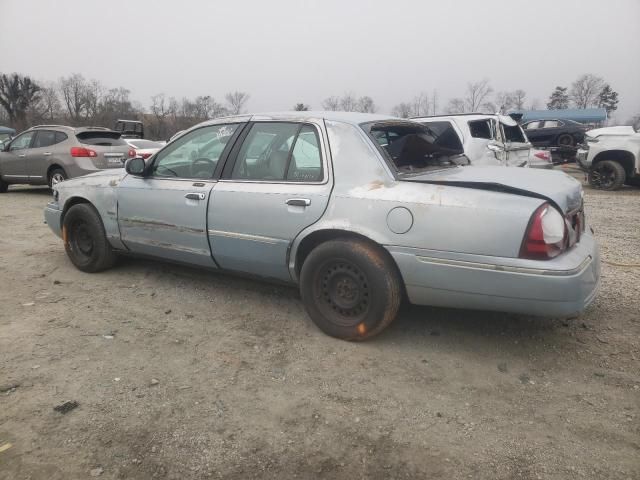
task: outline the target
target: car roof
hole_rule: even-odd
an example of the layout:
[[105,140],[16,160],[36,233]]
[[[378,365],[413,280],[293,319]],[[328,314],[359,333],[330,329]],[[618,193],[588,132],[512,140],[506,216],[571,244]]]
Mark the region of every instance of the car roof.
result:
[[409,120],[418,121],[430,121],[445,120],[459,119],[463,116],[466,121],[480,120],[488,118],[496,118],[500,115],[496,114],[470,113],[466,113],[462,114],[452,114],[431,116],[417,117],[413,117]]
[[272,112],[249,114],[244,114],[217,118],[199,124],[200,126],[217,124],[222,123],[230,123],[235,121],[242,122],[268,120],[299,121],[308,121],[314,119],[320,119],[332,121],[337,121],[357,125],[363,123],[387,120],[407,121],[406,120],[388,115],[353,112],[329,111],[283,111],[281,112]]

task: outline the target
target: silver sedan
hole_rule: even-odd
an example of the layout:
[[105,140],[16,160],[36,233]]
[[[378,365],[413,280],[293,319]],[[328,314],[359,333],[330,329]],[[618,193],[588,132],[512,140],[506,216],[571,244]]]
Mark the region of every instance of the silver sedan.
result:
[[105,171],[61,183],[54,188],[54,199],[45,209],[45,220],[62,239],[71,262],[82,271],[96,272],[112,266],[120,254],[151,256],[215,270],[236,272],[298,284],[309,317],[328,335],[356,341],[378,334],[395,319],[403,297],[415,304],[556,316],[575,315],[588,306],[596,294],[600,276],[599,250],[584,217],[581,184],[562,172],[499,167],[471,167],[462,152],[440,146],[437,138],[419,123],[378,115],[330,112],[293,112],[229,117],[198,124],[165,146],[146,164],[140,157],[128,160],[124,169]]

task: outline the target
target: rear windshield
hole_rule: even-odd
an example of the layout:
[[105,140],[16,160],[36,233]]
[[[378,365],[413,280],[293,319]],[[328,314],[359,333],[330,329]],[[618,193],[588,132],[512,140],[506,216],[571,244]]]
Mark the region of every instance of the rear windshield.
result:
[[131,140],[130,138],[129,143],[132,145],[137,148],[143,149],[156,148],[161,148],[163,145],[157,142],[156,142],[149,140]]
[[76,134],[77,139],[83,144],[98,146],[120,146],[127,145],[126,141],[121,138],[121,134],[117,132],[103,131],[87,131]]
[[449,134],[454,133],[443,125],[432,128],[412,122],[386,122],[382,123],[364,124],[363,128],[375,142],[385,156],[393,165],[399,173],[417,173],[425,171],[451,167],[469,163],[463,155],[463,150],[459,140],[455,141]]
[[502,127],[504,132],[506,142],[526,143],[527,141],[521,128],[519,125],[513,126],[509,126],[502,123]]

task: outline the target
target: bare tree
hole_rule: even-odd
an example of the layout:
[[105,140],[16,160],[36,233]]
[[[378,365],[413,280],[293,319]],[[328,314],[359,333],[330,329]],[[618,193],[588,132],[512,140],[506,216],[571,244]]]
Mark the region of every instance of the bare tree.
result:
[[567,92],[567,87],[557,86],[549,98],[547,105],[547,109],[552,110],[563,109],[567,109],[569,106],[569,96]]
[[77,73],[67,77],[60,78],[60,89],[65,107],[66,107],[70,121],[77,125],[81,123],[83,115],[86,110],[88,98],[87,92],[89,88],[87,81],[82,75]]
[[429,114],[430,106],[429,99],[427,93],[421,92],[413,98],[412,103],[412,116],[424,116]]
[[488,79],[483,79],[483,80],[467,84],[467,93],[465,99],[466,109],[470,112],[475,112],[479,110],[483,103],[487,102],[487,98],[493,91]]
[[358,98],[351,92],[349,92],[344,94],[340,101],[340,108],[342,111],[351,112],[358,111]]
[[524,108],[526,93],[523,89],[518,89],[513,92],[512,91],[512,96],[513,108],[517,109],[518,110],[523,110]]
[[310,106],[306,104],[302,103],[296,103],[293,109],[295,111],[306,111],[310,110]]
[[431,115],[436,115],[438,110],[438,94],[437,90],[434,89],[431,98],[432,96],[431,105],[432,109],[431,111]]
[[33,104],[37,103],[40,97],[40,92],[41,88],[27,76],[22,76],[16,73],[8,75],[4,74],[0,74],[0,104],[8,114],[10,124],[14,126],[17,130],[24,130],[27,126],[27,112]]
[[466,103],[464,99],[460,98],[454,98],[449,100],[448,104],[446,109],[447,113],[453,114],[454,113],[466,113]]
[[491,105],[495,108],[493,108],[493,114],[497,111],[503,114],[513,108],[515,102],[514,99],[514,93],[510,92],[501,91],[496,93],[494,97],[495,103]]
[[321,105],[324,110],[331,111],[336,111],[340,110],[340,100],[337,96],[332,96],[327,98],[322,101]]
[[31,123],[43,123],[41,122],[53,123],[62,116],[61,103],[57,91],[57,86],[53,83],[49,83],[41,88],[39,101],[34,104],[31,116]]
[[594,106],[598,104],[599,96],[605,84],[602,78],[592,74],[585,74],[581,76],[572,84],[570,94],[571,99],[576,108],[583,109]]
[[224,96],[228,106],[229,113],[233,115],[237,115],[243,113],[243,109],[249,98],[249,94],[245,92],[236,91],[234,92],[228,93]]
[[372,98],[368,96],[363,96],[358,99],[357,104],[357,111],[364,113],[374,113],[377,111],[377,107],[374,102]]
[[409,103],[403,102],[396,105],[392,110],[392,115],[397,117],[404,118],[408,118],[413,116],[413,112],[412,105]]

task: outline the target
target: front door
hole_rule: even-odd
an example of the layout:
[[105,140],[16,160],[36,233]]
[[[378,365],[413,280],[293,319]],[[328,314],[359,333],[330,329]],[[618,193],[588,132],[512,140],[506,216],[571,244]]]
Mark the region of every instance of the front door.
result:
[[11,141],[8,151],[2,153],[1,157],[0,172],[5,179],[11,183],[19,183],[21,182],[28,183],[29,177],[29,172],[27,160],[27,156],[30,152],[30,146],[34,137],[35,131],[28,131],[18,136]]
[[127,175],[118,186],[118,221],[122,242],[133,252],[201,266],[217,267],[211,255],[207,233],[207,208],[212,189],[215,184],[214,175],[220,159],[236,135],[239,124],[204,126],[188,133],[168,145],[156,155],[145,176]]
[[217,263],[223,268],[287,281],[291,279],[288,269],[288,252],[293,239],[305,228],[318,220],[326,209],[331,189],[326,151],[323,145],[322,123],[268,122],[257,122],[250,125],[244,140],[235,147],[225,168],[222,179],[214,186],[208,213],[208,227],[212,251]]

